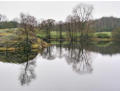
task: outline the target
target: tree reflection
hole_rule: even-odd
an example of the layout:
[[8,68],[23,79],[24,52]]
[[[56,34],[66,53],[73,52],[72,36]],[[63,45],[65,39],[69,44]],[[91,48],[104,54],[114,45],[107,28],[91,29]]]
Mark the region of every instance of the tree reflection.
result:
[[[30,51],[31,47],[31,45],[28,45],[30,43],[27,43],[27,47],[25,45],[24,52],[24,56],[23,54],[24,58],[23,60],[25,60],[25,63],[23,63],[23,67],[20,75],[19,78],[21,85],[25,85],[25,84],[29,85],[29,84],[32,80],[36,78],[36,76],[34,72],[34,69],[36,65],[34,64],[36,63],[35,56],[32,60],[31,57],[31,55],[29,54],[33,53],[31,49]],[[37,54],[36,53],[36,55],[37,55]]]
[[91,73],[93,71],[92,67],[91,63],[92,65],[91,57],[90,56],[90,52],[84,49],[83,46],[87,46],[82,44],[84,43],[80,43],[80,46],[76,47],[78,46],[75,46],[75,43],[70,43],[69,47],[70,46],[67,50],[69,51],[65,54],[65,56],[66,60],[69,65],[72,65],[73,70],[78,73],[82,74],[87,73]]
[[23,85],[27,84],[28,85],[32,80],[36,78],[36,76],[34,71],[35,65],[36,67],[35,62],[37,62],[33,59],[34,60],[28,61],[27,62],[23,64],[23,67],[19,78],[21,85]]
[[49,46],[51,47],[46,48],[42,54],[43,58],[45,58],[49,60],[55,59],[56,57],[61,58],[65,58],[66,62],[70,65],[72,65],[72,69],[76,72],[82,74],[87,73],[91,73],[93,71],[92,66],[92,62],[90,56],[90,52],[83,48],[87,46],[87,45],[89,45],[81,42],[79,44],[77,43],[72,42],[65,44],[61,41],[60,41],[56,44],[56,49],[54,44],[54,46]]
[[62,45],[63,41],[59,40],[59,47],[57,49],[59,53],[58,57],[59,55],[59,58],[62,58],[63,57],[62,52],[63,52],[62,49]]
[[20,49],[18,50],[16,50],[12,52],[8,51],[5,51],[5,54],[3,51],[1,58],[3,61],[4,62],[14,63],[18,64],[22,64],[22,67],[21,72],[19,78],[21,85],[29,84],[32,80],[36,78],[36,76],[34,71],[35,65],[36,67],[35,62],[36,64],[35,57],[36,57],[38,53],[37,51],[33,51],[31,48],[31,44],[28,40],[27,44],[26,41],[21,41],[23,42],[18,42],[20,43],[16,44],[16,48]]
[[53,46],[50,46],[44,50],[42,54],[42,57],[48,59],[48,60],[52,60],[55,59],[56,56],[54,50],[53,51]]
[[9,52],[3,53],[5,52],[0,53],[0,61],[10,63],[21,64],[22,67],[21,72],[19,78],[19,82],[20,80],[21,85],[29,84],[32,80],[36,78],[36,74],[35,74],[34,70],[36,66],[36,59],[35,59],[38,53],[39,52],[33,51],[22,51],[24,50],[20,51],[21,50],[14,52]]
[[[97,43],[98,45],[94,44],[96,45],[88,44],[90,43],[85,41],[77,42],[73,41],[69,42],[61,41],[56,41],[58,42],[54,45],[50,46],[49,47],[42,50],[41,51],[41,52],[39,51],[40,52],[42,57],[48,60],[56,60],[56,58],[59,58],[61,60],[60,58],[64,58],[68,65],[71,66],[73,71],[77,73],[82,74],[91,73],[93,70],[92,63],[91,52],[96,52],[100,53],[104,55],[112,55],[118,53],[120,53],[120,44],[112,43],[108,43],[108,46],[104,46],[107,45],[107,41],[106,44],[101,42],[102,43]],[[34,70],[36,66],[36,57],[38,53],[38,51],[34,51],[29,49],[31,49],[31,45],[28,45],[29,44],[28,42],[27,46],[22,42],[16,47],[21,47],[25,46],[26,47],[20,50],[16,50],[15,52],[10,52],[8,51],[4,52],[0,52],[0,61],[10,63],[22,64],[22,67],[21,72],[19,78],[19,80],[22,86],[25,85],[29,85],[30,82],[32,82],[32,80],[36,78],[36,74],[35,74]],[[113,50],[110,50],[111,49]]]

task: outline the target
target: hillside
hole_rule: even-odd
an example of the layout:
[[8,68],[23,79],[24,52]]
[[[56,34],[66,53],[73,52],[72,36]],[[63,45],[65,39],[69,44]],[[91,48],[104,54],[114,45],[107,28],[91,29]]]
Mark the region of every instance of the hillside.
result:
[[93,30],[97,32],[111,32],[115,29],[119,28],[120,26],[120,18],[110,17],[102,17],[102,18],[94,20],[92,26]]
[[[21,46],[22,48],[24,44],[24,46],[27,44],[25,40],[26,40],[26,36],[20,33],[22,32],[20,31],[19,30],[15,28],[10,28],[12,29],[0,29],[0,51],[8,50],[13,51],[18,48],[19,50]],[[30,36],[29,39],[29,41],[31,41],[30,44],[31,42],[31,48],[36,49],[47,47],[49,45],[47,43],[36,37]],[[34,41],[33,41],[30,40],[34,39]]]

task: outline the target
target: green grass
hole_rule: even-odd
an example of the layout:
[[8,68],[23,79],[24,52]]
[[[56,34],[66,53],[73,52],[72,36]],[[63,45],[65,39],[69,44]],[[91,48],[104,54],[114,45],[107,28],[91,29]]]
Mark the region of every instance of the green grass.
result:
[[0,43],[3,42],[9,41],[18,36],[16,34],[16,29],[0,29]]
[[[95,33],[90,33],[87,35],[91,38],[105,39],[106,39],[112,38],[112,33],[110,32],[97,32]],[[58,32],[53,31],[49,34],[52,34],[49,36],[53,39],[60,38],[60,33]],[[38,37],[43,39],[47,37],[45,32],[41,32],[37,33],[37,35]],[[65,32],[62,32],[62,38],[67,39],[69,38],[69,34]],[[73,33],[73,36],[79,38],[80,38],[80,33]]]
[[110,32],[97,32],[93,34],[93,37],[100,38],[111,38],[112,37],[112,33]]
[[[12,40],[13,41],[12,39],[16,38],[18,35],[16,34],[18,30],[16,28],[12,28],[10,29],[0,29],[0,43],[7,41],[8,41]],[[89,37],[95,40],[93,41],[97,40],[95,41],[99,40],[103,40],[101,41],[105,40],[108,41],[106,40],[111,40],[112,36],[112,33],[110,32],[97,32],[95,33],[90,33],[87,35],[91,36]],[[41,39],[45,39],[47,36],[45,31],[43,30],[44,31],[40,31],[36,32],[37,37],[39,37]],[[60,37],[60,33],[55,31],[53,31],[49,34],[52,34],[50,35],[51,39],[59,39]],[[62,32],[62,37],[63,39],[67,39],[68,41],[69,37],[69,34],[65,32]],[[78,38],[79,40],[80,38],[80,33],[73,33],[73,36]],[[21,36],[23,36],[22,34]]]
[[[60,38],[60,36],[59,32],[52,31],[51,33],[50,31],[50,36],[52,39],[59,38]],[[39,32],[38,34],[37,32],[37,37],[42,38],[46,38],[47,36],[45,32]],[[62,36],[63,38],[67,38],[66,33],[64,32],[62,32]]]
[[[6,50],[6,48],[3,47],[9,47],[11,48],[7,48],[7,50],[14,50],[15,49],[14,46],[18,43],[22,41],[26,38],[26,36],[21,34],[20,36],[18,32],[20,30],[14,29],[0,29],[0,50]],[[37,40],[33,42],[32,47],[33,48],[38,48],[42,42],[40,41],[40,42]],[[31,37],[33,36],[29,37],[30,39],[34,37]],[[42,39],[37,38],[40,40],[41,40]]]

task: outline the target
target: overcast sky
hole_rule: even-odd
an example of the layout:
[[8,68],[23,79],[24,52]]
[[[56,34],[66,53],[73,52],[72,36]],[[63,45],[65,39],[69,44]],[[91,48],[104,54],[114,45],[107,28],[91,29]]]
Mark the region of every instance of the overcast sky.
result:
[[21,12],[30,14],[34,16],[38,19],[42,19],[42,18],[46,19],[50,18],[54,19],[58,21],[61,20],[65,20],[66,17],[70,14],[72,14],[72,10],[77,4],[81,3],[92,4],[94,8],[93,15],[94,20],[95,18],[99,18],[105,16],[111,16],[120,17],[120,2],[116,1],[117,2],[113,1],[106,1],[108,2],[103,1],[95,2],[91,1],[85,2],[73,1],[69,1],[63,2],[65,1],[60,2],[62,1],[57,2],[56,0],[56,2],[52,1],[49,2],[49,1],[44,2],[40,1],[42,2],[37,1],[37,2],[32,1],[30,2],[31,1],[26,2],[22,1],[17,2],[17,1],[12,2],[8,1],[10,2],[5,1],[7,2],[0,1],[0,13],[6,15],[8,18],[10,20],[14,18],[19,17],[19,16]]

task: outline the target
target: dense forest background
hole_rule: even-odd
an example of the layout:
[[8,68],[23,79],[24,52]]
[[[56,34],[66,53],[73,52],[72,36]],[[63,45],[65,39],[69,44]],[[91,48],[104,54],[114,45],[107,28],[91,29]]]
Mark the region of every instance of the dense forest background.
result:
[[109,32],[110,32],[119,27],[120,27],[120,18],[112,17],[102,17],[102,18],[94,20],[93,22],[94,22],[92,25],[94,30],[98,32],[106,32],[104,31]]

